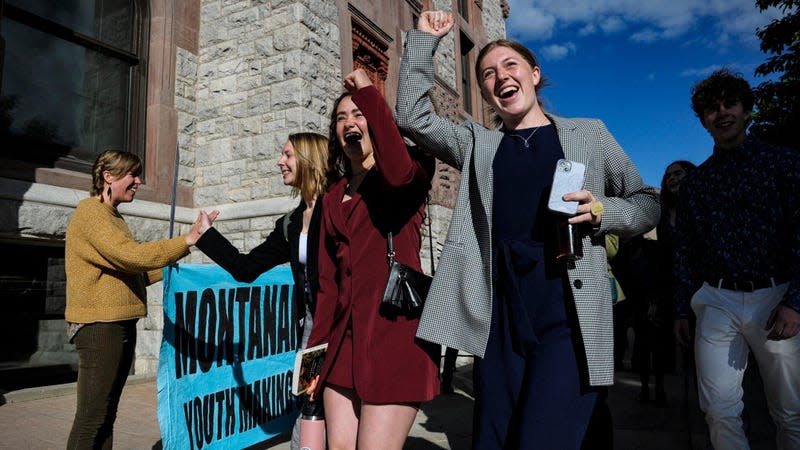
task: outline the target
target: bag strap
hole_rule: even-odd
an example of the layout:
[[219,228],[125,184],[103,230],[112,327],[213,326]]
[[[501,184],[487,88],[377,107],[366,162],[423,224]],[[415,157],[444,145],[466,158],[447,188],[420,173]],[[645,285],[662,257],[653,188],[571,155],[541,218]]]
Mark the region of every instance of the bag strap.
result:
[[395,256],[394,246],[393,245],[392,233],[390,230],[387,234],[387,257],[388,265],[390,266],[393,264]]
[[430,215],[430,211],[429,196],[426,196],[426,204],[424,221],[426,222],[428,228],[429,240],[430,262],[431,276],[435,275],[434,256],[433,250],[432,227],[432,221]]
[[[431,275],[435,274],[434,258],[433,247],[432,232],[431,219],[429,213],[429,198],[426,197],[426,202],[425,215],[423,220],[426,224],[428,228]],[[392,233],[391,231],[387,233],[387,260],[390,267],[394,261],[395,255]],[[284,223],[284,227],[286,227],[286,220]]]

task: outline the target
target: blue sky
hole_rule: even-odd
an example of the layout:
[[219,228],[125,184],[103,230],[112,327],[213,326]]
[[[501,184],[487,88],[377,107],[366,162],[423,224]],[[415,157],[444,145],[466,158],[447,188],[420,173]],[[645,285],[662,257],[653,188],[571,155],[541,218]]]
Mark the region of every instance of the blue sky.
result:
[[511,13],[507,23],[507,36],[524,43],[537,54],[544,74],[551,84],[540,92],[545,109],[557,115],[572,117],[593,117],[601,119],[632,159],[646,183],[658,186],[666,165],[675,159],[686,159],[699,164],[710,155],[714,143],[690,109],[690,91],[692,84],[724,65],[743,74],[754,87],[765,79],[754,75],[754,69],[768,57],[760,51],[755,30],[781,15],[776,11],[759,12],[753,0],[510,0]]

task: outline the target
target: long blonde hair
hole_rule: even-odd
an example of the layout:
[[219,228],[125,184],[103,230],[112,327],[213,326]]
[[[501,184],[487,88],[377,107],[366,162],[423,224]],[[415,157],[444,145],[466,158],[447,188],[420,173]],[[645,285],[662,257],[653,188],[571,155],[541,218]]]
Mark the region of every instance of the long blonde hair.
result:
[[298,192],[304,200],[308,201],[324,193],[327,187],[327,181],[326,177],[328,156],[328,138],[320,134],[311,132],[293,133],[288,138],[294,148],[297,165],[297,176],[292,186],[292,195],[296,196]]
[[102,193],[105,183],[103,174],[106,170],[114,177],[120,178],[130,173],[134,176],[139,176],[142,170],[141,159],[133,153],[114,150],[106,150],[97,157],[92,169],[92,183],[91,196],[100,196],[102,202]]

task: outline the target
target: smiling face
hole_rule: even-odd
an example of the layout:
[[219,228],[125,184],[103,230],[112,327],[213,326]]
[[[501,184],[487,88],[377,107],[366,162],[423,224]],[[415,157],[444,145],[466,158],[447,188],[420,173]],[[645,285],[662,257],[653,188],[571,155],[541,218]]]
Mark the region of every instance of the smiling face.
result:
[[108,199],[110,204],[115,207],[121,203],[132,202],[138,188],[141,184],[140,176],[129,173],[121,177],[115,177],[107,171],[104,174],[107,185],[110,186],[111,193]]
[[716,146],[722,148],[733,148],[737,146],[745,139],[747,126],[750,116],[750,111],[746,111],[741,101],[728,99],[714,102],[703,109],[702,123],[714,140]]
[[291,141],[287,140],[282,149],[277,165],[281,173],[283,184],[287,186],[295,186],[298,181],[298,172],[296,152]]
[[373,148],[369,134],[369,129],[366,118],[352,100],[351,96],[346,96],[339,103],[336,110],[336,137],[345,154],[350,160],[354,168],[360,166],[368,168],[372,165],[368,162],[372,159]]
[[506,128],[513,129],[535,126],[534,117],[539,109],[535,87],[539,83],[541,76],[539,67],[533,67],[520,53],[506,46],[496,46],[485,54],[479,63],[478,70],[482,97],[489,104],[502,120]]
[[664,176],[665,185],[667,189],[674,194],[677,194],[681,183],[686,175],[686,170],[679,164],[671,164],[667,169]]

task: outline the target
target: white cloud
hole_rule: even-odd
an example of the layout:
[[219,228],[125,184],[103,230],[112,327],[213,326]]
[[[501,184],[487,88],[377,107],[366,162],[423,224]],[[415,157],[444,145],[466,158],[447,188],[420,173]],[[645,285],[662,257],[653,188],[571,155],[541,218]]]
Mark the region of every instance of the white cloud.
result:
[[705,78],[713,72],[722,68],[721,65],[714,64],[712,65],[700,68],[695,68],[683,70],[680,75],[684,77],[697,78]]
[[561,31],[571,30],[581,36],[602,32],[608,34],[629,30],[632,39],[642,42],[688,37],[701,22],[705,27],[712,26],[711,32],[722,38],[716,45],[734,45],[740,42],[755,42],[755,28],[766,26],[772,19],[782,16],[775,8],[761,13],[752,0],[559,0],[509,0],[511,11],[507,24],[507,30],[510,37],[523,40],[547,40]]
[[711,73],[724,67],[734,72],[740,73],[748,79],[755,79],[751,75],[754,71],[756,65],[746,64],[733,63],[733,64],[722,65],[716,64],[698,68],[692,68],[686,69],[680,72],[680,76],[690,78],[701,79],[710,75]]
[[625,22],[620,18],[616,16],[612,16],[605,19],[601,20],[599,25],[602,30],[606,33],[614,33],[622,30],[626,28]]
[[546,40],[550,38],[556,27],[556,17],[541,9],[530,7],[520,8],[514,13],[510,14],[506,24],[509,36],[521,40]]
[[576,47],[573,43],[569,42],[563,44],[556,44],[545,46],[540,49],[538,53],[542,55],[546,59],[552,61],[558,60],[562,59],[571,53],[575,53]]
[[582,36],[587,36],[593,34],[597,32],[597,27],[593,24],[586,24],[585,26],[578,31],[578,35],[584,37]]
[[633,33],[630,38],[635,42],[641,42],[645,43],[654,42],[658,40],[660,36],[659,32],[655,30],[647,28],[637,32]]

